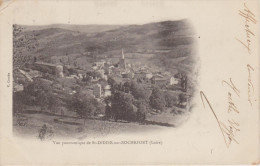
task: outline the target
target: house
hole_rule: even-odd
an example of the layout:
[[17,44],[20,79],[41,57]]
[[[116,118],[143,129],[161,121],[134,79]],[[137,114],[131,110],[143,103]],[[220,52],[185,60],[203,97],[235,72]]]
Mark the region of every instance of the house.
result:
[[93,90],[88,88],[84,88],[86,89],[83,89],[79,92],[82,94],[87,95],[85,96],[90,96],[95,97],[93,94]]
[[177,85],[179,83],[179,79],[174,77],[170,77],[169,85]]
[[175,85],[179,84],[180,79],[176,78],[172,76],[171,77],[159,75],[156,75],[152,77],[151,80],[152,84],[163,85]]
[[98,69],[100,70],[95,70],[100,74],[101,78],[104,78],[105,71],[102,69]]
[[92,68],[93,70],[97,70],[98,68],[98,66],[93,66]]
[[103,79],[107,81],[108,80],[108,76],[106,75],[104,75]]
[[158,74],[156,75],[155,75],[150,79],[152,84],[158,85],[159,86],[163,86],[169,84],[170,81],[169,78],[159,74]]
[[106,66],[105,68],[104,66],[104,72],[106,75],[110,75],[111,73],[111,67]]
[[35,69],[44,73],[46,73],[46,72],[50,74],[53,74],[59,77],[64,77],[63,71],[63,67],[62,65],[58,65],[49,63],[40,62],[36,62],[35,61],[34,66]]
[[117,68],[113,68],[112,70],[112,74],[117,75],[121,75],[122,71],[121,70]]
[[147,79],[151,79],[153,76],[154,75],[150,73],[146,73],[145,76]]
[[143,71],[138,71],[134,73],[136,78],[139,78],[144,79],[148,73]]
[[106,97],[107,96],[111,96],[111,86],[110,85],[106,85],[104,88],[104,96]]
[[168,83],[168,79],[167,78],[153,77],[151,79],[151,83],[157,85],[161,86],[169,84]]
[[101,67],[105,67],[104,66],[106,62],[104,61],[97,61],[99,62],[94,62],[93,66]]
[[78,76],[81,80],[83,78],[83,74],[79,73]]
[[61,62],[65,64],[66,64],[70,61],[69,60],[68,56],[61,56],[60,59]]

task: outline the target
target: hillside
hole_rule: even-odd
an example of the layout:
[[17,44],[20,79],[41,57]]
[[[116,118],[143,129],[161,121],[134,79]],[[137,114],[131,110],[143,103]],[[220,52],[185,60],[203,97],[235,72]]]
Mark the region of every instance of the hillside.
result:
[[[152,23],[141,25],[115,26],[108,25],[107,27],[104,25],[91,25],[81,26],[75,25],[74,28],[64,25],[41,26],[33,27],[23,26],[25,34],[34,34],[40,46],[34,54],[35,55],[44,55],[46,59],[50,56],[60,56],[73,54],[77,53],[84,54],[88,52],[92,54],[112,54],[124,48],[125,52],[135,52],[139,51],[144,52],[148,50],[172,50],[168,55],[175,54],[176,48],[184,47],[186,50],[194,41],[194,33],[186,20],[179,21],[168,21],[156,23]],[[85,28],[85,31],[81,30]],[[81,29],[80,31],[75,29]]]
[[31,26],[23,25],[25,31],[42,30],[42,29],[57,28],[65,29],[78,32],[85,33],[96,33],[110,30],[118,28],[124,26],[122,25],[94,25],[96,24],[90,25],[81,25],[63,24],[53,24],[49,25],[33,26]]

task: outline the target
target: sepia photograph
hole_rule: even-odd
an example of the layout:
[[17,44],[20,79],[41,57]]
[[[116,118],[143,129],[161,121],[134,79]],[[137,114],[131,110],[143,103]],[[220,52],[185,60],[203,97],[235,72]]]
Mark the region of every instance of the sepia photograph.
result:
[[107,135],[148,131],[169,128],[176,128],[187,121],[193,105],[192,100],[196,87],[197,66],[199,62],[196,56],[196,41],[194,29],[187,19],[146,23],[139,25],[135,24],[123,25],[83,25],[57,24],[37,26],[13,24],[13,131],[16,136],[36,138],[42,140],[51,139],[56,137],[68,137],[78,139],[84,139],[92,136],[103,137]]
[[76,1],[66,0],[33,0],[0,0],[0,138],[0,165],[8,166],[17,165],[171,165],[259,165],[260,155],[259,69],[260,64],[259,57],[260,49],[259,30],[259,0],[228,0],[224,1],[214,0],[209,1],[193,0],[134,0],[80,0]]

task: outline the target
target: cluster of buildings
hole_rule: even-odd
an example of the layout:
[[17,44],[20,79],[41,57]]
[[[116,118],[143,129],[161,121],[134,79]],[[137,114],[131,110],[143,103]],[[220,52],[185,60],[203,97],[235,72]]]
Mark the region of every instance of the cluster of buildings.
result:
[[95,62],[93,65],[93,69],[100,73],[102,77],[106,79],[109,75],[120,80],[125,81],[132,79],[140,80],[140,81],[153,84],[162,85],[162,84],[169,85],[175,85],[179,83],[179,78],[176,78],[169,72],[156,71],[150,67],[144,64],[141,66],[137,66],[134,64],[126,63],[126,61],[123,50],[122,51],[122,55],[117,64],[112,64],[109,62],[103,61]]
[[[109,61],[98,61],[93,63],[93,70],[99,73],[103,79],[107,80],[108,76],[110,76],[114,78],[117,82],[124,82],[135,79],[136,80],[141,83],[148,84],[148,85],[169,86],[174,86],[179,85],[181,80],[180,79],[175,77],[169,72],[164,72],[157,70],[155,70],[148,66],[144,64],[141,66],[137,66],[134,64],[130,64],[126,62],[125,56],[123,51],[122,49],[122,54],[120,59],[119,59],[117,63],[114,63],[114,64]],[[93,87],[93,95],[97,98],[99,98],[103,96],[107,96],[111,94],[109,85],[105,86],[99,85],[101,84],[96,83]]]
[[[169,72],[160,71],[158,68],[156,71],[155,67],[149,67],[144,64],[139,65],[139,66],[135,64],[127,63],[123,50],[122,51],[122,55],[116,63],[112,63],[109,59],[93,62],[91,69],[85,70],[80,73],[68,75],[64,75],[64,69],[62,63],[58,63],[61,61],[68,61],[67,57],[62,57],[59,59],[53,57],[52,61],[59,61],[56,63],[34,62],[33,66],[33,70],[42,73],[47,73],[52,75],[56,78],[60,78],[68,80],[70,79],[74,81],[79,79],[82,80],[87,74],[87,72],[94,72],[99,73],[99,77],[90,76],[91,78],[90,83],[91,81],[90,91],[95,98],[100,98],[111,95],[110,87],[107,82],[109,75],[113,78],[118,82],[124,82],[132,80],[136,80],[137,82],[149,85],[170,86],[174,86],[180,84],[180,79],[175,77]],[[21,71],[21,73],[31,81],[32,81],[31,77],[25,72]],[[18,91],[23,89],[19,83],[15,87]],[[100,79],[102,79],[102,84],[100,80]]]

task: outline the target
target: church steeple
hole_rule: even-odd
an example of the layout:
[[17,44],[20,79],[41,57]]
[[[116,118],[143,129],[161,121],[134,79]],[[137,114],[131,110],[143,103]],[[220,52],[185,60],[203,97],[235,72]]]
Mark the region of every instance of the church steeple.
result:
[[126,65],[125,60],[123,49],[122,50],[122,56],[120,60],[119,58],[119,66],[124,69],[126,69]]
[[122,59],[124,59],[124,53],[122,48]]

